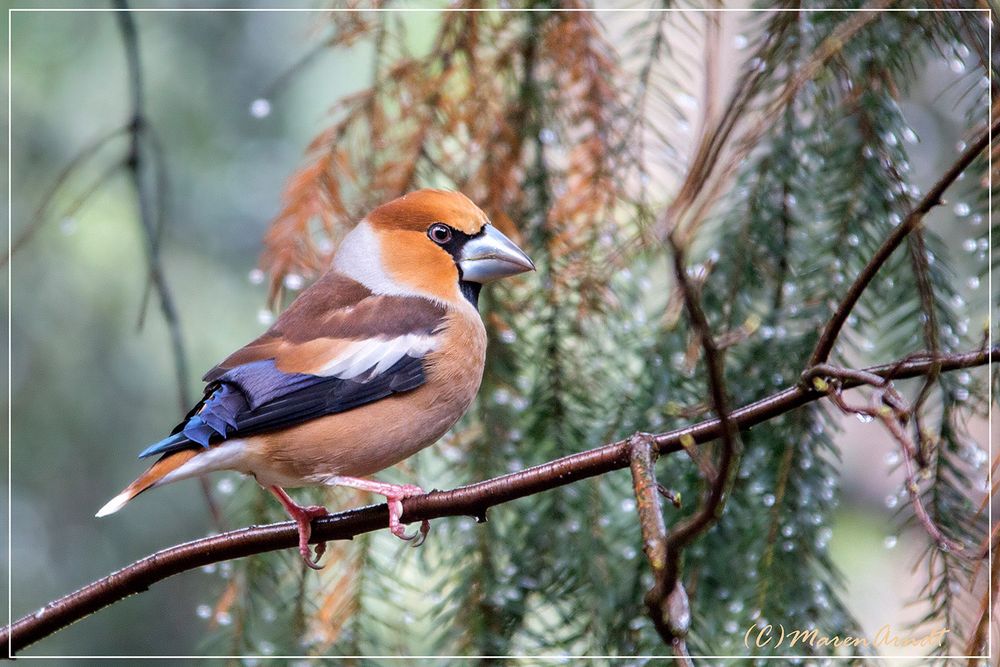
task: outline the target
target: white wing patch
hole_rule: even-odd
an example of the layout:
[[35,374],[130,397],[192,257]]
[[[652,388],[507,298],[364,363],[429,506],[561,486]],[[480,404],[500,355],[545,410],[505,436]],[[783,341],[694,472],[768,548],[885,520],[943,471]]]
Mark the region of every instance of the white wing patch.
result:
[[420,358],[436,348],[439,341],[433,336],[414,334],[408,334],[393,338],[375,338],[355,342],[342,351],[337,357],[326,364],[315,375],[347,379],[370,378],[380,375],[388,370],[405,356]]

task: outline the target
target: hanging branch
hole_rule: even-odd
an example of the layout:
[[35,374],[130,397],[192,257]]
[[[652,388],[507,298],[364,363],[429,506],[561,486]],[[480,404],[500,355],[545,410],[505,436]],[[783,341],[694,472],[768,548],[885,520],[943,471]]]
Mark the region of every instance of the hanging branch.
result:
[[[163,269],[160,251],[160,239],[163,227],[164,185],[164,172],[162,163],[156,164],[158,176],[154,193],[144,177],[146,166],[143,139],[148,136],[155,149],[159,150],[159,144],[151,131],[144,109],[144,88],[137,30],[126,0],[114,0],[114,7],[120,10],[115,13],[122,37],[128,74],[131,115],[126,127],[130,141],[125,165],[137,195],[139,216],[145,242],[148,267],[148,280],[140,309],[139,323],[141,327],[150,289],[155,291],[159,299],[161,313],[168,330],[173,355],[178,401],[182,415],[193,402],[188,387],[189,370],[186,350],[181,331],[178,311]],[[208,481],[200,477],[200,485],[215,526],[222,530],[221,515],[212,495]],[[161,160],[163,156],[156,154],[153,162]]]
[[188,366],[187,357],[180,330],[179,318],[173,296],[165,279],[159,247],[157,215],[154,204],[155,194],[148,186],[144,177],[146,162],[142,141],[149,127],[144,108],[144,90],[137,34],[134,21],[125,0],[115,0],[116,15],[122,35],[125,50],[132,112],[127,126],[131,144],[126,159],[126,166],[137,194],[140,221],[144,232],[150,281],[160,300],[161,311],[168,328],[173,352],[181,409],[186,410],[191,403],[187,388]]
[[[235,558],[296,546],[297,530],[292,522],[240,529],[171,547],[146,557],[46,606],[0,630],[0,644],[7,644],[10,655],[108,605],[149,588],[152,584],[184,571]],[[502,476],[447,491],[435,491],[403,501],[405,523],[451,516],[483,517],[491,507],[630,466],[630,438]],[[914,356],[886,365],[867,368],[864,372],[887,380],[925,376],[938,363],[942,373],[985,365],[1000,352],[1000,346],[986,349],[938,357]],[[732,411],[728,416],[734,427],[744,430],[827,396],[802,383]],[[314,520],[311,542],[345,539],[386,527],[389,518],[386,504],[350,510]],[[703,443],[719,438],[724,431],[718,418],[649,437],[660,455],[680,451],[683,442]],[[846,377],[842,385],[845,390],[864,384],[858,378]]]

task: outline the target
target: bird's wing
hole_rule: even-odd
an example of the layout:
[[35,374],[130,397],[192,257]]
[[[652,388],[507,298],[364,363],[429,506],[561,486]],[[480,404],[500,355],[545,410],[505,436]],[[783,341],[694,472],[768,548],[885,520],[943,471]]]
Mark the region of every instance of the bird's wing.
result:
[[425,381],[423,359],[438,346],[446,312],[443,306],[429,299],[373,294],[358,283],[330,273],[301,295],[282,315],[269,331],[232,355],[205,375],[206,395],[169,437],[143,451],[140,457],[169,453],[198,445],[206,447],[215,442],[285,428],[317,417],[342,412],[421,386]]

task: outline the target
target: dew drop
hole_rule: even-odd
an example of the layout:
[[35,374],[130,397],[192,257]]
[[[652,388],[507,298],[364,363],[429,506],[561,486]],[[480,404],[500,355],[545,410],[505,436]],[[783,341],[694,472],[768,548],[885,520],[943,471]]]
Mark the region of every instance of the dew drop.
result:
[[269,100],[265,98],[258,98],[253,101],[250,106],[250,114],[255,118],[261,119],[270,115],[271,111],[271,104]]
[[264,271],[258,268],[253,268],[248,274],[248,279],[251,284],[258,285],[263,283],[265,276]]
[[857,247],[860,243],[859,237],[855,234],[850,234],[847,238],[848,244],[853,247]]
[[554,144],[556,142],[557,136],[553,130],[549,128],[542,128],[539,133],[539,139],[543,144],[548,145]]
[[221,626],[227,626],[231,625],[232,621],[232,617],[229,613],[224,611],[220,611],[215,615],[215,619],[217,623]]
[[964,62],[961,59],[955,58],[950,61],[949,65],[951,70],[956,73],[961,73],[965,71],[966,67]]
[[966,238],[962,244],[962,248],[967,252],[972,253],[976,251],[978,246],[977,240],[973,238]]
[[201,604],[196,607],[195,613],[198,617],[202,619],[207,619],[211,616],[212,610],[210,606],[206,604]]
[[775,495],[771,494],[765,494],[762,499],[762,503],[763,503],[765,507],[770,507],[774,505],[776,501]]
[[283,283],[284,287],[292,291],[296,291],[301,290],[304,285],[304,279],[301,275],[294,273],[290,273],[284,276]]
[[884,503],[887,508],[892,509],[898,506],[898,499],[895,494],[891,494],[886,497]]
[[885,537],[883,541],[883,545],[885,549],[890,550],[896,546],[898,539],[895,535],[890,535]]
[[968,216],[971,211],[969,204],[963,202],[959,202],[955,204],[953,209],[956,216],[961,217]]
[[632,512],[636,509],[636,504],[634,500],[630,498],[627,498],[621,501],[620,506],[621,511],[626,512]]
[[744,34],[737,34],[734,38],[733,43],[735,48],[739,50],[745,49],[749,44],[749,38]]
[[894,466],[899,463],[900,459],[900,455],[897,451],[893,450],[886,453],[884,459],[885,463],[890,466]]
[[274,320],[274,315],[271,310],[266,308],[258,309],[257,316],[257,320],[259,324],[266,325],[270,325]]
[[235,489],[235,483],[233,479],[229,477],[224,477],[218,481],[216,488],[219,493],[223,495],[229,495],[233,493]]
[[918,137],[912,128],[907,127],[902,130],[902,137],[907,143],[914,144],[918,143],[919,140]]
[[334,249],[334,245],[333,240],[327,237],[323,237],[316,241],[316,246],[317,250],[320,254],[327,255],[331,255]]
[[60,231],[67,236],[75,234],[78,228],[78,221],[73,217],[65,217],[60,223]]
[[864,423],[870,423],[873,421],[874,417],[868,414],[863,413],[859,413],[855,415],[859,422]]
[[501,341],[506,344],[514,344],[517,340],[517,335],[515,331],[511,329],[506,329],[501,332],[499,337]]

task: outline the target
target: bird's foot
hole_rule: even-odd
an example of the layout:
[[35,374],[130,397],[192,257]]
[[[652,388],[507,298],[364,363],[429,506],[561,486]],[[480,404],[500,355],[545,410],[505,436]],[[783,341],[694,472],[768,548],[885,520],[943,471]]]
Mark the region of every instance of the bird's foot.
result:
[[272,486],[268,489],[277,497],[289,515],[296,523],[299,535],[299,552],[305,564],[312,569],[319,570],[324,567],[318,563],[325,552],[326,542],[320,542],[315,546],[315,560],[309,548],[309,540],[311,536],[311,523],[312,519],[328,515],[327,508],[320,506],[301,506],[294,502],[282,488],[276,486]]
[[418,531],[412,534],[407,534],[401,521],[402,511],[402,499],[425,494],[426,492],[419,486],[410,484],[398,485],[351,477],[337,477],[329,478],[327,484],[346,486],[378,494],[386,498],[389,511],[389,528],[392,534],[405,541],[411,542],[411,546],[418,547],[423,544],[430,529],[430,525],[427,520],[423,520]]

